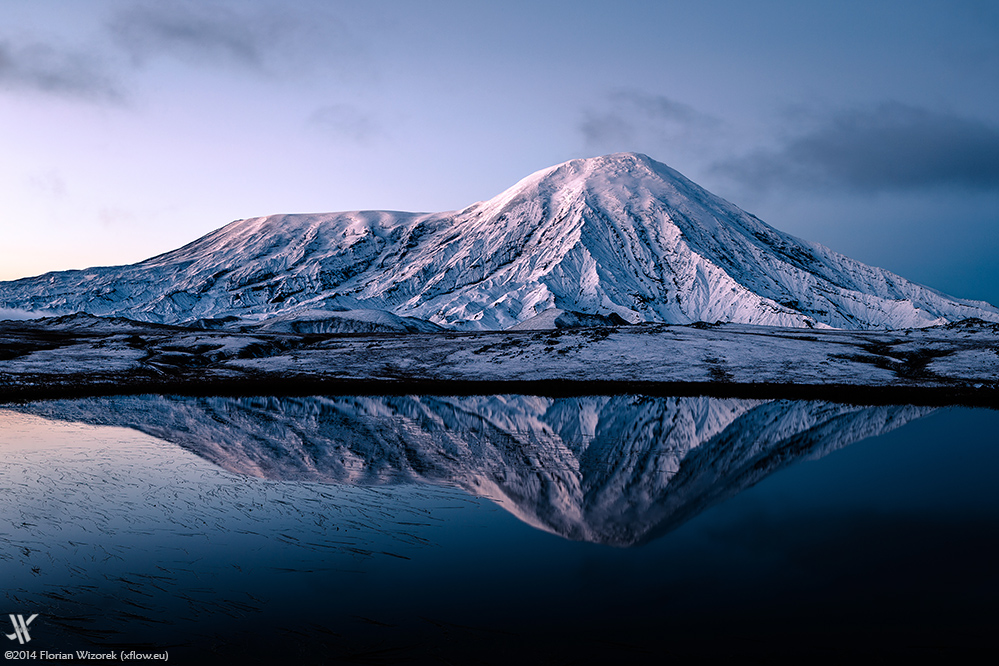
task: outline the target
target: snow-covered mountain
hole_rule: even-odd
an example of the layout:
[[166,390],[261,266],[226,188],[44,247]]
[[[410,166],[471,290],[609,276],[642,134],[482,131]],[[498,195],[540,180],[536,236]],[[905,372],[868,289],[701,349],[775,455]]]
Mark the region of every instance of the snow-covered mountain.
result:
[[148,395],[45,401],[8,407],[42,417],[132,428],[176,444],[229,471],[275,480],[374,485],[413,482],[456,485],[475,495],[488,497],[524,522],[567,538],[624,546],[649,540],[798,460],[816,458],[864,438],[888,432],[933,410],[912,405],[862,406],[815,401],[768,401],[695,397],[666,398],[628,395],[563,398],[517,395],[451,397],[427,396],[200,398]]
[[132,265],[60,272],[0,284],[0,307],[44,314],[87,313],[179,324],[205,318],[285,316],[294,320],[294,312],[373,310],[430,321],[446,328],[505,329],[554,308],[576,313],[672,323],[715,321],[782,326],[827,326],[858,329],[919,327],[972,317],[999,322],[999,309],[987,303],[957,299],[783,233],[694,184],[670,168],[640,154],[624,153],[567,162],[535,173],[494,198],[454,212],[423,214],[377,211],[275,216],[236,221],[177,250]]

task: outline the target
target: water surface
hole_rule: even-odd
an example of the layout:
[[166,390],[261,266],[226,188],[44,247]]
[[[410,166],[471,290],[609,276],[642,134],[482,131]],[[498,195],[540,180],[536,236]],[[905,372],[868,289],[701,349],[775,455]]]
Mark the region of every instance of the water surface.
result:
[[73,650],[143,645],[171,650],[171,661],[208,653],[222,657],[295,656],[309,662],[473,661],[495,663],[525,659],[570,663],[585,655],[648,660],[664,655],[788,655],[961,652],[986,644],[997,620],[999,509],[997,432],[999,413],[984,410],[630,396],[552,399],[533,396],[438,397],[190,398],[142,396],[34,403],[0,410],[0,564],[6,613],[40,615],[32,625],[33,648]]

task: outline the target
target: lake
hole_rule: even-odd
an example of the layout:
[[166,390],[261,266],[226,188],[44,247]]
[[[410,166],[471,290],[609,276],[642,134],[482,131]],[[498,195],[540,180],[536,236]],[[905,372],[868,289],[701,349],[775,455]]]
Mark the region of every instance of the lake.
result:
[[0,570],[6,615],[31,617],[29,643],[8,640],[7,649],[168,651],[171,661],[288,659],[308,663],[571,663],[586,659],[645,661],[667,657],[787,657],[969,653],[990,646],[999,614],[999,483],[999,412],[983,409],[648,396],[370,396],[198,398],[147,395],[38,402],[0,407]]

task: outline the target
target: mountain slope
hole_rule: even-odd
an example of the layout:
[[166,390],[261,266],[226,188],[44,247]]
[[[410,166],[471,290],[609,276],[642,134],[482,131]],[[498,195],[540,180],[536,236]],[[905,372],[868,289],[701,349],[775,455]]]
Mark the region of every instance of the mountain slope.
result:
[[383,310],[453,328],[498,329],[515,325],[553,307],[586,314],[617,315],[630,322],[657,321],[672,323],[718,321],[781,326],[828,326],[859,329],[927,326],[972,317],[999,322],[999,309],[986,303],[956,299],[776,230],[644,155],[624,153],[569,162],[535,173],[493,199],[454,212],[423,214],[376,211],[274,216],[236,221],[178,250],[129,266],[62,272],[0,284],[0,307],[53,313],[82,312],[172,323],[222,316],[265,316],[298,310]]

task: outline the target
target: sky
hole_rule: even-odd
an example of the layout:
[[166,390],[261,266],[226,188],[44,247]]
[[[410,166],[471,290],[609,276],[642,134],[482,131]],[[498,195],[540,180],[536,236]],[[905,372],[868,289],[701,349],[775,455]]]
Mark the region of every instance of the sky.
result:
[[644,152],[779,229],[956,296],[999,302],[999,3],[983,0],[823,2],[763,0],[638,1],[264,0],[217,1],[157,0],[0,0],[0,281],[87,266],[128,264],[179,247],[235,219],[271,214],[368,209],[443,212],[491,198],[533,172],[568,160],[622,151]]

